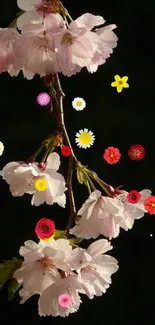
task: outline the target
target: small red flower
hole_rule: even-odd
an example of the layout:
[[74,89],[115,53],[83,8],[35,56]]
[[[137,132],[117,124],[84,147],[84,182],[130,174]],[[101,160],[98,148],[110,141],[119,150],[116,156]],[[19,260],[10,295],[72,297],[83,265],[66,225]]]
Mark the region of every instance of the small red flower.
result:
[[141,194],[136,190],[133,190],[129,192],[127,196],[127,198],[128,202],[134,204],[139,202],[141,198]]
[[108,147],[105,151],[103,155],[104,160],[108,163],[110,164],[114,164],[118,162],[120,160],[121,156],[119,149],[114,147]]
[[35,228],[35,232],[38,237],[39,238],[43,240],[46,240],[53,236],[55,231],[55,224],[52,220],[44,218],[40,219],[37,223]]
[[144,158],[145,154],[145,147],[144,149],[143,145],[137,144],[138,145],[134,145],[129,148],[128,153],[129,156],[131,160],[136,160],[138,161]]
[[144,206],[147,211],[152,215],[155,215],[155,196],[149,196],[144,202]]
[[63,146],[61,149],[61,151],[62,155],[66,156],[70,156],[71,154],[71,148],[68,146]]

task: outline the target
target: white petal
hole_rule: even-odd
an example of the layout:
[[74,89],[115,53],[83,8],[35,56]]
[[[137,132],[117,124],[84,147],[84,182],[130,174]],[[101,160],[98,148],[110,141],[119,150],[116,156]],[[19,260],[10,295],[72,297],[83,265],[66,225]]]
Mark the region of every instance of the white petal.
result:
[[25,11],[31,11],[33,8],[33,6],[41,4],[41,0],[17,0],[17,4],[19,8]]
[[60,165],[60,156],[55,152],[53,153],[52,153],[48,156],[47,161],[47,165],[46,170],[52,169],[53,170],[57,171],[59,169]]
[[29,11],[24,13],[17,19],[17,26],[19,30],[22,30],[24,26],[24,25],[37,23],[41,23],[43,19],[40,14],[39,16],[36,11]]
[[110,242],[107,241],[109,240],[104,239],[99,239],[101,240],[98,240],[94,242],[88,247],[87,252],[92,256],[95,258],[104,253],[112,249],[112,247]]

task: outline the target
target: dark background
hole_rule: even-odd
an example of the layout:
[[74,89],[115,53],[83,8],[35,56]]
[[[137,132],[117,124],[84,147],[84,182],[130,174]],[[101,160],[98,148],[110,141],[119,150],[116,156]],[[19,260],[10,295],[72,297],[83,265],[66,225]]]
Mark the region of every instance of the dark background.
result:
[[[155,97],[154,93],[155,71],[154,57],[155,47],[155,25],[154,14],[155,6],[152,0],[144,1],[123,1],[91,1],[85,0],[73,1],[67,0],[63,2],[74,19],[86,12],[103,16],[108,25],[114,23],[118,26],[116,33],[119,38],[118,46],[111,57],[95,74],[90,74],[84,70],[71,78],[60,77],[66,97],[64,103],[65,121],[76,155],[83,164],[87,164],[105,181],[115,186],[122,184],[127,191],[134,189],[141,190],[148,187],[155,196],[155,158],[154,151]],[[113,277],[113,284],[103,296],[90,300],[85,297],[78,312],[66,318],[38,317],[37,312],[37,297],[33,297],[23,305],[19,305],[19,298],[18,293],[12,302],[7,303],[7,295],[6,286],[1,290],[0,321],[23,325],[42,324],[82,324],[86,322],[101,324],[118,325],[141,324],[153,325],[155,321],[155,270],[154,266],[155,254],[155,217],[146,214],[144,218],[135,222],[134,228],[130,232],[121,231],[120,236],[112,241],[114,248],[111,254],[118,259],[120,267],[118,272]],[[50,114],[47,109],[38,105],[35,99],[39,93],[47,90],[42,80],[36,77],[31,81],[24,79],[21,75],[13,78],[4,73],[0,77],[0,139],[5,145],[4,155],[0,159],[0,168],[10,161],[25,160],[35,152],[42,142],[56,127],[54,114]],[[26,195],[21,198],[13,198],[6,183],[0,179],[0,209],[1,213],[0,232],[0,260],[7,259],[18,255],[19,247],[28,239],[36,240],[34,229],[36,222],[43,217],[52,218],[55,222],[58,229],[65,227],[69,213],[69,205],[65,210],[56,205],[52,206],[42,205],[38,207],[32,207],[30,203],[31,196]],[[96,137],[94,146],[86,150],[75,147],[75,133],[83,127],[93,131]],[[0,24],[5,29],[13,19],[18,11],[15,0],[1,3]],[[115,165],[110,165],[105,162],[102,157],[104,150],[109,146],[119,147],[122,155],[120,162]],[[130,160],[127,153],[129,146],[139,143],[143,144],[146,150],[146,157],[139,162]],[[119,95],[110,85],[116,74],[129,76],[130,89],[124,89]],[[87,197],[87,189],[75,181],[76,204],[78,209]],[[78,112],[73,109],[71,103],[75,97],[82,97],[86,100],[87,106],[84,111]],[[69,159],[61,155],[62,161],[60,172],[65,173]]]

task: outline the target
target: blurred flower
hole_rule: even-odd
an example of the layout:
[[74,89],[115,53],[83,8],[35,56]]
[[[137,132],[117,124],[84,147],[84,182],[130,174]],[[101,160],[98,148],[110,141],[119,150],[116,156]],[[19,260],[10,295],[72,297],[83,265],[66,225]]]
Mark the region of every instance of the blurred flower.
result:
[[46,218],[44,218],[40,219],[37,223],[35,228],[35,232],[38,238],[42,239],[43,240],[47,240],[52,239],[53,236],[55,232],[55,225],[54,221],[51,220]]
[[129,192],[127,196],[127,198],[128,202],[134,204],[139,202],[140,201],[141,195],[138,191],[134,190],[133,190]]
[[129,88],[129,84],[127,82],[128,78],[129,77],[125,76],[121,78],[119,75],[115,75],[114,77],[115,81],[111,83],[112,88],[113,87],[117,87],[117,92],[119,93],[121,92],[123,88]]
[[128,153],[129,156],[131,160],[136,160],[138,161],[144,158],[145,154],[145,147],[144,149],[143,145],[139,144],[135,145],[134,145],[129,148]]
[[0,140],[0,156],[3,154],[4,150],[4,145]]
[[152,215],[155,215],[155,196],[149,196],[144,202],[144,204],[146,211]]
[[37,96],[37,100],[38,104],[42,106],[46,106],[50,103],[51,99],[48,93],[44,92],[42,93],[41,93]]
[[105,151],[103,155],[104,160],[108,163],[110,164],[114,164],[118,162],[120,160],[121,156],[119,149],[114,147],[108,147]]
[[84,130],[80,130],[76,135],[75,141],[80,148],[85,148],[83,149],[90,148],[90,146],[94,144],[95,137],[92,131],[88,131],[88,129],[84,128]]
[[80,111],[81,111],[86,107],[86,103],[83,98],[82,98],[76,97],[78,98],[74,98],[73,102],[72,100],[72,105],[75,110]]
[[61,151],[62,155],[66,156],[70,156],[71,154],[71,148],[68,146],[63,146],[61,149]]

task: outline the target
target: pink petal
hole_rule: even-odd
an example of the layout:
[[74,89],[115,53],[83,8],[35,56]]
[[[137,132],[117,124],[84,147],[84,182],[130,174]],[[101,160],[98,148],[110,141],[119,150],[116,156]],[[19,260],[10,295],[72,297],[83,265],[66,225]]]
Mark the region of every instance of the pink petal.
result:
[[42,1],[40,0],[17,0],[17,4],[19,8],[25,11],[31,11],[35,5],[37,5],[41,4]]
[[47,14],[44,20],[44,25],[45,29],[47,32],[51,32],[56,33],[54,32],[60,31],[58,30],[64,27],[64,21],[61,15],[57,13],[54,14],[52,13],[48,15]]
[[22,30],[23,26],[27,24],[32,24],[41,23],[43,21],[43,17],[40,15],[36,13],[38,12],[32,11],[28,11],[30,12],[26,12],[21,15],[17,20],[17,26],[19,30]]

